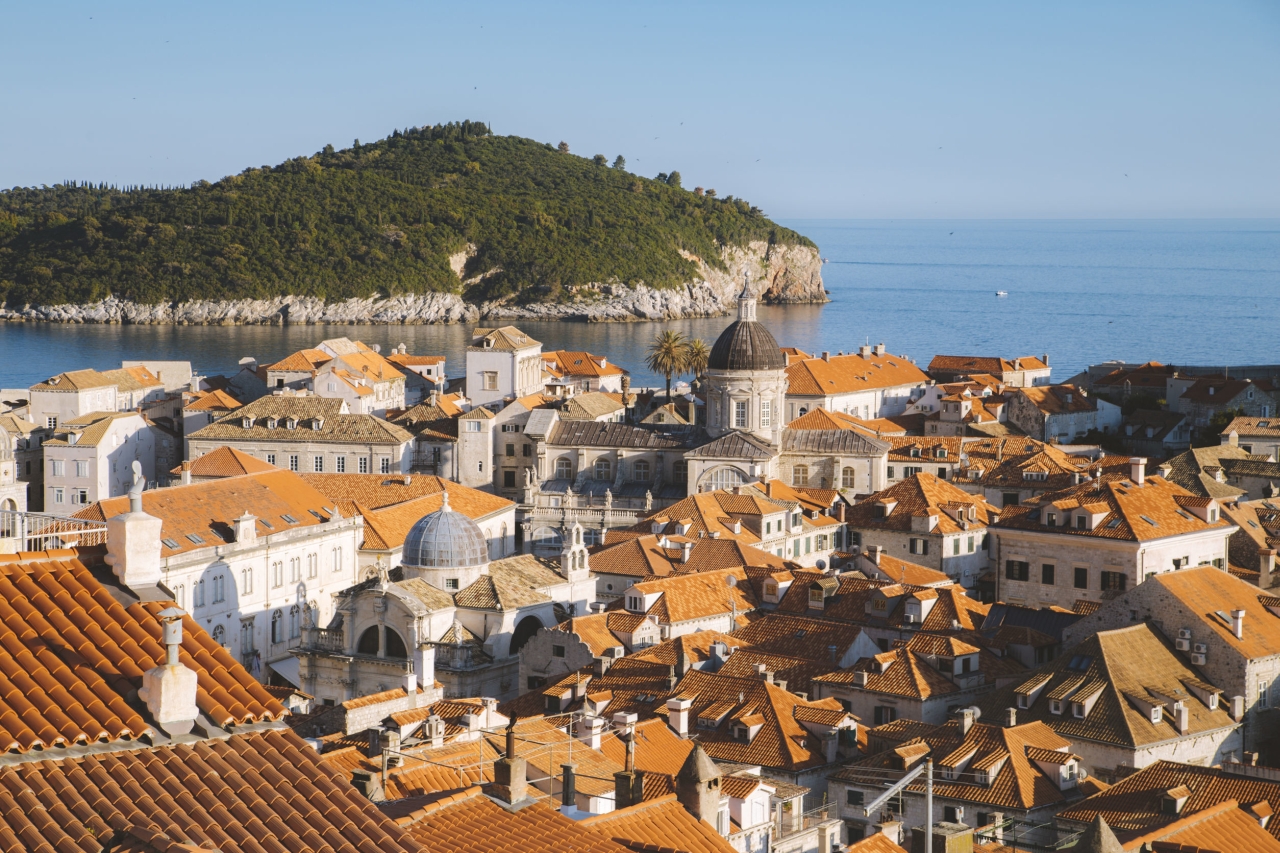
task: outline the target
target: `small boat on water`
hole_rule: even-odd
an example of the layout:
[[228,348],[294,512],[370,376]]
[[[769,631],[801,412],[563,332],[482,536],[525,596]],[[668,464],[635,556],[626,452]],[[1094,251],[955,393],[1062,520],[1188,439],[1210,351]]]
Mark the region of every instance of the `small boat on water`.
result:
[[1008,296],[1008,291],[1003,290],[999,290],[994,293],[998,297],[1004,297]]
[[822,264],[826,264],[830,262],[829,259],[830,258],[822,257],[820,260]]

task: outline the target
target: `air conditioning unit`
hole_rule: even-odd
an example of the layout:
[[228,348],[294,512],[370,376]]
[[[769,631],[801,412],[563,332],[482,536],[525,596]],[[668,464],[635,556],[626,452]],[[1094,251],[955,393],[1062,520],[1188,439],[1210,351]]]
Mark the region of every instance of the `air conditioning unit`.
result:
[[1177,650],[1182,651],[1189,651],[1191,646],[1191,640],[1179,637],[1175,642]]
[[1198,654],[1203,655],[1207,654],[1207,645],[1204,643],[1195,643],[1194,646],[1193,651]]
[[1191,658],[1193,665],[1204,665],[1206,662],[1206,655],[1202,653],[1192,653]]
[[1190,629],[1183,628],[1178,630],[1178,639],[1184,639],[1189,640],[1191,637],[1191,633]]

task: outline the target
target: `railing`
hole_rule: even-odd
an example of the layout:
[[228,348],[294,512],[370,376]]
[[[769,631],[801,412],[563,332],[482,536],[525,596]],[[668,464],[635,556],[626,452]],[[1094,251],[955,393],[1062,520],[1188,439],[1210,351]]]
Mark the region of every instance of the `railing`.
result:
[[412,471],[416,473],[436,474],[441,465],[441,460],[429,453],[415,453],[411,465]]
[[797,814],[787,813],[775,814],[771,829],[771,836],[775,841],[784,839],[809,830],[833,820],[838,820],[837,810],[829,804],[825,804],[819,807]]
[[11,539],[16,541],[16,550],[27,551],[43,551],[51,549],[104,544],[107,539],[107,524],[100,522],[9,510],[0,510],[0,539]]
[[307,645],[317,650],[338,653],[343,653],[346,649],[343,629],[331,629],[313,628]]

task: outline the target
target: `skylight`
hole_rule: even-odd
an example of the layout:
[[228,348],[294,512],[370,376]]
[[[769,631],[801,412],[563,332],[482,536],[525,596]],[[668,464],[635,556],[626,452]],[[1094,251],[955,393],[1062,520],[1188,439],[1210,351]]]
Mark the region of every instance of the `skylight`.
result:
[[195,544],[203,544],[204,542],[203,538],[197,534],[192,533],[190,534],[186,534],[186,538],[191,542]]
[[179,543],[174,540],[170,538],[165,538],[161,541],[167,548],[175,550],[179,548]]
[[1144,521],[1154,527],[1159,527],[1158,523],[1153,520],[1145,515],[1138,516]]
[[285,514],[280,517],[285,521],[285,522],[292,525],[298,523],[297,519],[292,516],[293,515]]

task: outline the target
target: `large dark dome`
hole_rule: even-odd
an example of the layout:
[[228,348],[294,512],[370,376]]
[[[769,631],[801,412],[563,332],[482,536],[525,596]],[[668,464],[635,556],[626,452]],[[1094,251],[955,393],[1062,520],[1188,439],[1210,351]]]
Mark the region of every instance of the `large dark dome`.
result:
[[786,359],[773,336],[762,323],[752,320],[737,320],[728,326],[717,339],[711,351],[708,362],[708,370],[774,370],[783,369],[787,366]]

